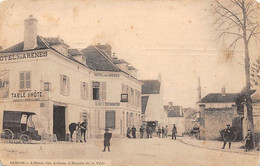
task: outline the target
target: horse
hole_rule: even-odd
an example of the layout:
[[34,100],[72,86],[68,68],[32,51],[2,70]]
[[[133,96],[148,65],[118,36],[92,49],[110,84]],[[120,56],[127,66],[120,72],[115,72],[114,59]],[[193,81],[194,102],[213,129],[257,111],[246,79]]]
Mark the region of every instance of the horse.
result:
[[74,132],[75,131],[78,124],[76,123],[71,123],[69,126],[70,136],[72,143],[73,141],[72,137]]

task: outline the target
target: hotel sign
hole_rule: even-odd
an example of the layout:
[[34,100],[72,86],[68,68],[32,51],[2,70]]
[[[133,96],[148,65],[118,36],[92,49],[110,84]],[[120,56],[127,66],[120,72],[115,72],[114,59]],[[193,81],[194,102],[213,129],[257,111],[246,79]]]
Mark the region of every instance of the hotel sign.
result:
[[43,96],[43,92],[35,91],[31,91],[29,92],[25,92],[11,93],[11,97],[14,99],[29,98],[42,98]]
[[95,102],[95,106],[120,106],[120,103],[118,102]]
[[96,73],[93,75],[101,77],[118,77],[121,75],[117,74],[105,73]]
[[18,54],[4,55],[0,55],[0,62],[3,61],[13,61],[25,59],[33,59],[38,58],[47,57],[47,51],[39,51],[41,52],[36,52],[22,53]]

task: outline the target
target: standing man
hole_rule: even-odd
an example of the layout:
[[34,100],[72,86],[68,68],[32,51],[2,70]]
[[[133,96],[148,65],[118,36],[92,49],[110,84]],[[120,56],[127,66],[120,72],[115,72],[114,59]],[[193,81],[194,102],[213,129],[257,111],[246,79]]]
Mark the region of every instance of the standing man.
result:
[[177,128],[174,123],[172,131],[172,139],[174,139],[174,137],[176,141],[176,138]]
[[134,125],[133,124],[132,130],[131,128],[133,138],[135,139],[136,137],[136,129]]
[[107,151],[106,150],[106,147],[108,147],[108,152],[110,152],[110,140],[112,136],[112,133],[107,132],[110,130],[107,128],[105,129],[104,138],[104,147],[103,152]]
[[165,129],[164,133],[165,131],[165,138],[167,138],[168,134],[168,126],[166,125]]
[[158,136],[160,139],[161,133],[161,129],[159,125],[158,130]]
[[149,126],[147,124],[146,127],[147,138],[149,138]]
[[84,136],[84,142],[86,142],[86,134],[87,126],[87,122],[85,118],[84,121],[80,124],[81,128],[81,138],[83,134]]
[[246,150],[244,151],[246,151],[250,150],[253,146],[253,138],[252,134],[250,130],[248,130],[248,132],[245,138],[246,143],[245,146]]
[[227,127],[223,132],[224,143],[222,149],[225,149],[225,146],[228,141],[229,143],[229,150],[231,147],[232,135],[234,134],[232,129],[231,129],[229,124],[228,123]]
[[152,138],[153,131],[152,127],[149,126],[148,130],[149,128],[149,138]]
[[143,138],[144,130],[144,128],[141,124],[140,129],[140,138]]
[[165,130],[163,126],[162,128],[162,138],[164,138],[165,134]]

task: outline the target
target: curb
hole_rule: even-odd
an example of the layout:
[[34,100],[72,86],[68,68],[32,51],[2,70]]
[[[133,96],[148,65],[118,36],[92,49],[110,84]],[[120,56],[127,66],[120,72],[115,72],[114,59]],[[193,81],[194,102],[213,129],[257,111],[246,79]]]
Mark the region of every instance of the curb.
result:
[[197,148],[210,149],[208,150],[218,151],[230,153],[235,153],[248,155],[255,156],[259,156],[260,152],[259,154],[253,153],[242,152],[234,151],[224,151],[220,149],[211,148],[207,148],[192,144],[190,144],[185,142],[181,139],[179,139],[180,142],[186,145],[192,146]]

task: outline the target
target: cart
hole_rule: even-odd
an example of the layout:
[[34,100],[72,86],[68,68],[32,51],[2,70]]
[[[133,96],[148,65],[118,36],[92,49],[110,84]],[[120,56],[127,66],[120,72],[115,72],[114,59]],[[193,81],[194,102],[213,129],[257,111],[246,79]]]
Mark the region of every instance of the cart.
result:
[[31,140],[40,140],[42,136],[38,135],[38,130],[35,130],[35,127],[32,120],[33,115],[37,115],[36,114],[32,112],[16,111],[4,111],[3,122],[3,130],[1,133],[1,142],[12,143],[31,143]]

